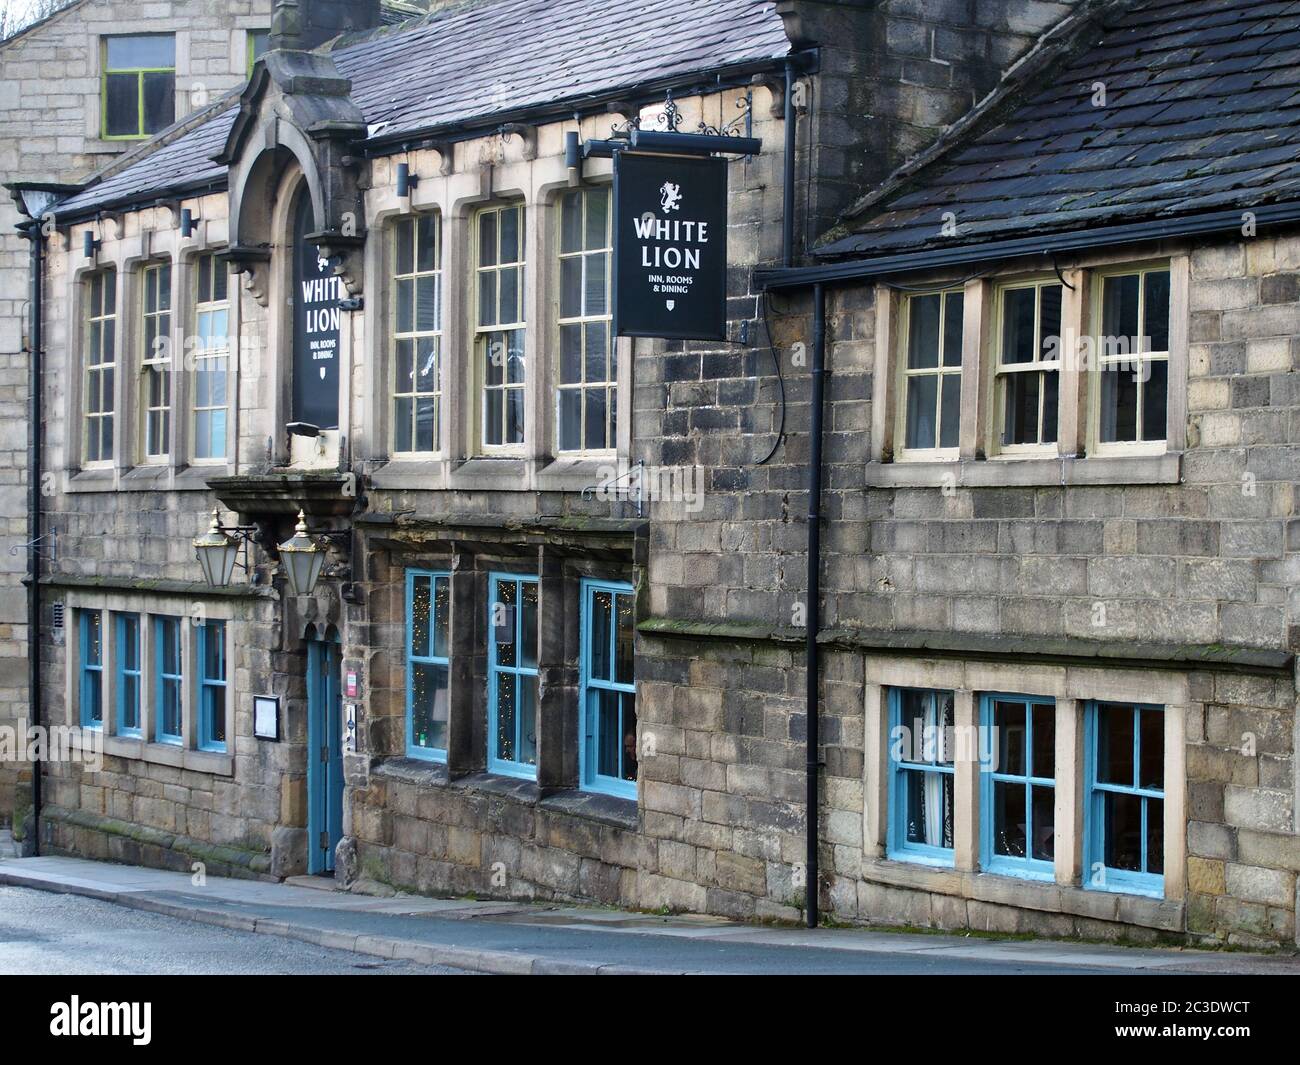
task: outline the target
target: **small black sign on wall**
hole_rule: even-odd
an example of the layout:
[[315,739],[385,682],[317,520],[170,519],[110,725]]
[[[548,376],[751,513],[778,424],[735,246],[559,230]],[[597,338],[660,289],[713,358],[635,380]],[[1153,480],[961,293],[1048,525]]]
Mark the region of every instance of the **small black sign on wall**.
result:
[[727,244],[727,173],[725,160],[621,151],[615,154],[614,167],[614,323],[616,335],[670,339],[726,340]]

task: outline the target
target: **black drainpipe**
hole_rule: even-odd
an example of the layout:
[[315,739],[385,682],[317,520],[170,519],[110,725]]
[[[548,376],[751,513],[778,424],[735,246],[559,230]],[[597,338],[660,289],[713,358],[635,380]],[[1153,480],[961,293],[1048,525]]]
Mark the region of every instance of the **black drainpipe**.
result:
[[[43,441],[42,365],[43,347],[42,329],[43,311],[43,237],[41,220],[36,219],[29,224],[24,235],[31,243],[30,284],[30,322],[28,347],[29,371],[28,531],[27,583],[28,587],[28,622],[27,631],[28,653],[29,716],[33,731],[42,724],[42,700],[40,662],[40,585],[42,445]],[[32,839],[33,853],[39,854],[42,793],[42,765],[39,757],[32,761]]]
[[811,423],[811,441],[808,471],[807,613],[806,620],[806,745],[807,827],[806,882],[807,926],[815,929],[819,922],[818,821],[819,735],[819,666],[817,638],[820,627],[820,501],[822,483],[822,452],[824,389],[825,323],[825,292],[823,284],[814,285]]
[[795,80],[795,64],[793,59],[787,59],[785,65],[784,128],[783,225],[783,264],[786,268],[793,266],[794,216],[795,203],[794,194],[796,135],[795,109],[793,99]]

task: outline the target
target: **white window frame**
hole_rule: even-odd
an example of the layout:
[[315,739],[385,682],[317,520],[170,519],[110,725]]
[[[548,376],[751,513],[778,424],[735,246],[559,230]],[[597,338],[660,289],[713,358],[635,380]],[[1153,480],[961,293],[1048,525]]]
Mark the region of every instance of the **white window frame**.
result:
[[[1089,367],[1087,376],[1086,437],[1088,453],[1099,455],[1158,455],[1174,448],[1180,420],[1185,423],[1185,405],[1175,399],[1186,395],[1185,354],[1183,361],[1184,372],[1178,375],[1174,353],[1176,345],[1176,322],[1181,323],[1187,314],[1186,298],[1177,299],[1179,279],[1175,261],[1165,259],[1113,265],[1092,270],[1088,279],[1090,302],[1088,329],[1094,348],[1094,365]],[[1103,297],[1105,281],[1109,278],[1137,275],[1139,279],[1139,336],[1145,333],[1146,274],[1168,271],[1170,277],[1168,347],[1164,352],[1139,352],[1137,356],[1143,361],[1164,361],[1167,367],[1166,430],[1164,439],[1148,441],[1100,441],[1102,372],[1128,372],[1122,369],[1111,371],[1103,367],[1134,360],[1134,355],[1107,356],[1103,355],[1102,338],[1104,306]],[[1138,423],[1140,430],[1142,402],[1139,388]]]
[[[138,386],[135,391],[140,407],[140,458],[142,464],[167,464],[174,445],[173,393],[171,371],[173,363],[172,340],[172,325],[175,308],[172,287],[176,270],[170,259],[145,262],[138,267],[139,294],[138,299]],[[153,351],[148,340],[149,325],[151,320],[161,329],[156,335],[165,339]],[[152,436],[153,418],[161,417],[163,448],[158,450]],[[161,378],[162,402],[156,404],[152,401],[150,387],[156,373]],[[152,312],[147,308],[151,289],[157,297],[157,304]],[[163,308],[161,300],[165,292],[168,304]],[[165,270],[166,286],[160,282]]]
[[[117,430],[118,415],[116,399],[120,367],[117,355],[121,344],[121,332],[119,318],[120,298],[119,271],[113,263],[88,274],[82,279],[83,317],[83,352],[81,380],[81,454],[85,468],[109,468],[114,466],[117,458]],[[107,394],[107,408],[104,407],[104,392],[100,392],[101,410],[90,412],[91,382],[95,374],[112,376],[113,384]],[[90,443],[92,439],[102,442],[102,424],[105,419],[110,423],[110,454],[91,458]],[[97,322],[100,326],[100,344],[96,350],[91,342],[92,328]],[[98,307],[93,302],[94,284],[97,280],[103,282]],[[104,345],[103,334],[108,323],[112,324],[113,338],[110,344]],[[105,315],[106,295],[112,291],[112,312]]]
[[[613,209],[612,189],[607,184],[564,191],[555,202],[555,240],[557,271],[555,353],[555,442],[556,454],[571,457],[610,455],[617,450],[617,420],[619,361],[617,340],[612,331]],[[605,426],[606,447],[591,448],[586,445],[586,412],[585,393],[598,388],[603,384],[606,395]],[[606,332],[607,364],[604,381],[587,382],[586,327],[591,324],[604,324]],[[603,255],[605,263],[605,313],[593,315],[585,313],[588,265],[591,259]],[[562,382],[563,357],[561,340],[564,327],[579,327],[581,338],[580,369],[582,379],[567,384]],[[598,248],[586,248],[588,200],[593,191],[606,195],[605,245]],[[564,263],[574,260],[581,261],[580,296],[584,311],[575,316],[564,317],[563,292]],[[578,196],[581,210],[581,247],[574,251],[563,251],[563,232],[566,203],[570,196]],[[566,393],[579,393],[579,448],[563,448],[563,399]]]
[[[391,220],[389,225],[390,249],[387,262],[391,285],[387,322],[389,378],[391,382],[391,400],[388,409],[390,455],[401,458],[435,458],[443,452],[442,442],[444,419],[442,375],[445,348],[444,313],[443,227],[441,211],[433,211],[399,216]],[[398,399],[411,399],[413,406],[420,398],[432,398],[434,411],[433,449],[429,450],[418,449],[398,450]],[[396,376],[399,366],[396,346],[403,341],[411,342],[413,373],[417,365],[420,340],[433,340],[432,390],[402,391]],[[419,330],[416,298],[421,278],[434,278],[436,317],[434,330]],[[427,271],[419,270],[419,254],[417,249],[418,221],[424,218],[431,219],[434,224],[435,268]],[[412,330],[400,330],[397,318],[399,284],[408,280],[412,286]],[[402,226],[412,226],[412,273],[399,273],[397,229]],[[410,442],[417,442],[413,422]],[[475,281],[478,274],[476,262]]]
[[[224,465],[228,461],[234,420],[232,416],[232,383],[231,378],[234,300],[231,295],[232,284],[227,266],[211,251],[204,251],[194,258],[189,265],[193,276],[195,342],[193,346],[192,397],[190,413],[190,441],[191,461],[198,465]],[[224,411],[226,415],[223,446],[218,453],[199,457],[199,415],[204,412]],[[199,375],[206,363],[224,361],[224,382],[226,402],[222,405],[199,406]],[[201,260],[211,258],[212,294],[215,295],[215,279],[220,274],[226,277],[226,298],[222,300],[204,300],[205,293],[200,289],[202,275]],[[204,318],[223,312],[227,315],[225,335],[213,335],[209,339],[222,341],[219,347],[203,342],[205,335]]]
[[[1050,276],[1023,280],[1010,280],[994,285],[992,295],[994,302],[993,328],[989,336],[989,388],[986,394],[988,406],[988,454],[1033,457],[1052,456],[1059,454],[1061,431],[1061,398],[1064,393],[1064,360],[1059,357],[1061,349],[1058,344],[1058,359],[1042,360],[1042,292],[1044,288],[1056,286],[1062,289],[1062,332],[1066,323],[1066,288],[1059,278]],[[1056,440],[1023,444],[1008,444],[1002,438],[1005,422],[1005,383],[1016,373],[1036,373],[1042,380],[1049,371],[1057,374]],[[1031,362],[1003,364],[1006,297],[1011,291],[1034,289],[1034,325],[1035,357]],[[1046,412],[1046,389],[1040,385],[1039,395],[1038,434],[1041,438]]]
[[[899,294],[899,315],[895,356],[897,373],[894,438],[896,442],[895,455],[899,461],[941,461],[954,459],[960,456],[963,411],[959,402],[957,431],[958,443],[948,448],[937,446],[941,436],[942,389],[945,376],[954,376],[962,383],[965,370],[965,310],[966,292],[962,286],[948,286],[931,290]],[[933,376],[937,377],[936,444],[935,448],[907,448],[908,384],[913,377]],[[914,301],[929,296],[939,296],[940,304],[938,364],[934,367],[912,369],[908,366],[911,317]],[[948,296],[961,293],[963,300],[963,318],[962,349],[955,365],[943,365],[944,332],[948,310]]]
[[[530,281],[527,268],[527,204],[521,199],[485,205],[475,210],[471,230],[473,264],[471,297],[475,395],[474,402],[477,452],[489,456],[524,457],[529,434],[533,427],[529,425],[529,380],[537,368],[529,366],[526,289]],[[518,319],[509,323],[497,322],[488,326],[481,326],[481,278],[486,274],[495,274],[498,279],[494,289],[498,314],[500,306],[499,276],[504,269],[518,269],[517,303]],[[508,367],[503,360],[501,385],[489,385],[487,373],[490,339],[493,334],[515,332],[520,334],[523,351],[524,380],[511,383],[506,381]],[[516,391],[521,395],[522,418],[522,437],[518,442],[487,443],[488,397],[491,391],[501,391],[503,428],[507,421],[505,416],[510,392]],[[506,263],[500,261],[500,215],[507,210],[518,210],[518,258]],[[481,226],[488,215],[497,216],[496,236],[497,246],[496,262],[485,266],[481,261]]]

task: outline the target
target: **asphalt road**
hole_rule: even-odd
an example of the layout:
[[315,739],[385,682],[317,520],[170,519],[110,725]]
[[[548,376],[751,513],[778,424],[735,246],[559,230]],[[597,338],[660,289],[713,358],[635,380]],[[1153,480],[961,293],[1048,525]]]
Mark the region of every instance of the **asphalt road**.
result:
[[139,911],[83,897],[0,886],[0,975],[235,974],[312,974],[467,975],[457,970],[367,957],[268,935],[235,931]]

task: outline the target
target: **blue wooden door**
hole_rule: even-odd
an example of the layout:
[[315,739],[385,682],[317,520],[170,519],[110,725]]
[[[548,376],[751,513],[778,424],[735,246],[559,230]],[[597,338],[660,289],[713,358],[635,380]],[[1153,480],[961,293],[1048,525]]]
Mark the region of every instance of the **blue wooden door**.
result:
[[312,874],[332,873],[334,869],[334,851],[342,835],[343,793],[343,772],[341,726],[341,701],[338,645],[330,641],[314,640],[308,642],[308,767],[307,776],[308,798],[308,872]]

